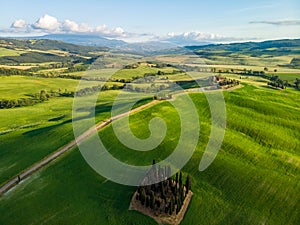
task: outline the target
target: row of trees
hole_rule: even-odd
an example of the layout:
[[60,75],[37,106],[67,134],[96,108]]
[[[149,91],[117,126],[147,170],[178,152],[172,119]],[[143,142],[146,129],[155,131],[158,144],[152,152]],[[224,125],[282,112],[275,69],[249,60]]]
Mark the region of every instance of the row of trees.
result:
[[[268,70],[267,68],[264,68],[264,71],[254,71],[250,69],[250,70],[245,69],[241,70],[233,69],[229,69],[223,70],[219,69],[218,72],[219,74],[224,73],[231,73],[239,75],[257,76],[259,76],[267,79],[271,76],[266,75],[265,72],[265,71],[269,71]],[[214,67],[213,71],[215,72],[216,69]]]
[[[42,90],[38,93],[34,94],[29,98],[24,98],[8,100],[6,99],[0,100],[0,109],[5,109],[18,107],[29,106],[46,101],[53,97],[72,97],[76,96],[80,97],[90,95],[97,93],[101,91],[114,90],[118,90],[123,89],[129,91],[149,93],[155,93],[159,92],[168,88],[170,86],[162,84],[157,86],[153,83],[151,86],[144,88],[138,86],[134,87],[132,84],[122,85],[112,84],[114,85],[98,85],[90,87],[86,87],[76,91],[69,91],[66,89],[63,91],[60,89],[57,91],[50,90],[50,92],[45,91],[47,90]],[[154,97],[157,99],[168,99],[173,97],[169,94],[160,95]]]
[[[149,67],[162,68],[169,67],[173,67],[172,65],[168,63],[156,62],[150,61],[146,61],[147,64],[151,66]],[[141,62],[137,63],[140,64],[141,64]]]
[[8,100],[6,99],[0,100],[0,109],[6,109],[13,108],[17,107],[28,106],[36,104],[36,100],[29,98],[20,98],[22,99],[12,100]]
[[130,84],[126,84],[128,85],[124,86],[124,90],[130,91],[131,92],[148,93],[158,93],[163,90],[167,90],[168,88],[172,88],[172,83],[161,84],[157,85],[155,83],[151,83],[151,85],[144,87],[146,86],[141,86]]
[[[285,80],[281,80],[278,75],[268,75],[264,73],[269,71],[270,70],[266,67],[265,66],[264,71],[256,71],[244,69],[242,70],[236,70],[232,69],[228,70],[219,70],[218,72],[219,74],[224,73],[232,73],[241,75],[256,76],[257,76],[270,80],[267,84],[274,87],[283,89],[289,86],[289,87],[293,87],[293,86],[298,89],[299,89],[300,79],[296,77],[296,82],[295,80],[294,85]],[[278,72],[276,71],[278,70],[274,69],[274,73]],[[213,71],[215,72],[215,67]]]
[[45,90],[41,90],[39,94],[32,95],[31,98],[22,98],[14,100],[15,99],[8,100],[6,99],[0,100],[0,109],[5,109],[19,107],[35,105],[36,104],[45,101],[49,99],[51,95],[46,92]]
[[54,97],[70,97],[74,96],[74,92],[68,92],[66,88],[64,92],[62,92],[60,88],[57,92],[56,92],[52,90],[49,92],[45,91],[47,90],[42,90],[38,93],[31,95],[30,98],[10,99],[11,100],[5,99],[0,100],[0,109],[6,109],[18,107],[30,106],[49,100],[49,98]]
[[226,78],[219,76],[221,75],[216,75],[215,77],[217,81],[220,86],[227,86],[232,87],[238,85],[239,85],[239,81],[234,79],[228,79],[225,77]]
[[83,96],[90,95],[97,93],[101,91],[112,90],[116,90],[123,89],[125,85],[120,86],[120,85],[113,84],[112,86],[104,85],[103,86],[99,85],[91,87],[87,87],[79,90],[74,93],[73,95],[81,97]]
[[284,89],[287,85],[288,87],[288,82],[286,81],[281,80],[278,76],[273,76],[270,78],[270,82],[268,82],[268,85],[278,88]]
[[[159,167],[157,168],[154,159],[153,161],[153,165],[146,178],[147,182],[151,181],[152,185],[142,186],[138,187],[136,194],[136,200],[140,202],[143,206],[151,209],[157,212],[173,215],[174,213],[178,214],[182,207],[185,199],[187,195],[191,189],[191,179],[189,175],[186,178],[185,184],[183,181],[182,172],[176,173],[175,177],[171,177],[171,167],[167,167],[163,168]],[[159,180],[163,180],[160,182],[155,182]]]
[[17,75],[30,75],[30,73],[28,71],[19,69],[11,68],[1,68],[0,66],[0,75],[8,76]]

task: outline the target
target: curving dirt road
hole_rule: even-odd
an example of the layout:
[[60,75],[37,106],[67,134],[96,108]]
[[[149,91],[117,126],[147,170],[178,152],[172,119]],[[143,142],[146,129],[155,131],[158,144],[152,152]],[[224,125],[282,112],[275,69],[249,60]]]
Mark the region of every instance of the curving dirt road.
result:
[[[124,113],[120,114],[109,119],[105,121],[103,121],[92,127],[88,130],[69,143],[51,154],[37,163],[26,169],[17,176],[8,181],[0,187],[0,196],[10,190],[14,187],[22,180],[29,176],[36,171],[40,169],[46,165],[53,160],[57,158],[69,150],[74,147],[83,140],[90,136],[96,132],[110,124],[113,121],[119,119],[153,105],[160,101],[154,99],[153,101]],[[189,90],[180,91],[174,94],[173,95],[173,99],[178,96],[187,92],[189,93],[194,92],[203,92],[204,90],[200,88],[187,89]],[[226,91],[234,90],[234,89],[242,87],[242,85],[238,85],[237,87],[226,89]],[[225,90],[220,89],[218,90],[205,90],[205,92],[223,91]]]
[[10,190],[14,187],[22,180],[29,176],[46,165],[53,160],[57,158],[69,150],[74,147],[85,139],[101,129],[105,127],[111,123],[112,121],[117,120],[124,117],[129,115],[130,114],[137,112],[155,104],[159,101],[157,100],[153,100],[153,101],[124,113],[120,114],[109,119],[105,121],[103,121],[92,127],[88,130],[79,136],[78,137],[77,139],[72,141],[58,150],[50,154],[50,155],[43,159],[39,162],[26,169],[17,176],[8,181],[2,186],[0,188],[0,196]]

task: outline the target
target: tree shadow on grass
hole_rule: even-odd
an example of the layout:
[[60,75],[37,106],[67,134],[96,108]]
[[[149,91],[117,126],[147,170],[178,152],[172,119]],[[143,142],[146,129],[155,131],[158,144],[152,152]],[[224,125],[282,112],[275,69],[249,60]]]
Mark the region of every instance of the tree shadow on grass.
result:
[[54,118],[49,119],[48,122],[53,122],[58,121],[66,117],[65,113],[64,115],[59,116]]
[[[49,132],[50,131],[66,124],[71,123],[74,121],[78,121],[92,118],[94,115],[92,111],[91,112],[92,108],[88,109],[87,111],[87,109],[83,110],[84,109],[79,109],[77,110],[83,112],[87,112],[90,114],[83,116],[82,116],[72,119],[73,118],[65,120],[60,123],[52,125],[45,127],[43,127],[25,132],[22,134],[24,135],[32,137],[40,134]],[[96,114],[103,113],[111,111],[112,106],[111,105],[106,103],[107,104],[101,104],[96,106],[95,113]],[[48,122],[53,122],[58,121],[66,117],[63,115],[55,118],[53,118],[48,120]]]
[[[94,109],[93,107],[87,108],[80,108],[76,110],[79,112],[85,112],[89,114],[87,115],[78,117],[73,119],[69,119],[65,120],[60,123],[45,127],[43,127],[33,130],[28,131],[23,133],[23,135],[26,135],[32,137],[40,134],[45,133],[57,128],[66,124],[71,123],[74,121],[78,121],[88,119],[90,119],[95,116],[96,115],[103,113],[111,112],[112,108],[112,103],[106,103],[102,104],[96,105],[95,110],[95,115],[94,115],[93,111]],[[137,101],[133,108],[135,108],[148,102],[153,99],[149,98],[148,98],[143,99],[139,100],[141,101]],[[48,122],[55,122],[65,118],[65,115],[61,115],[61,116],[54,118],[48,120]],[[128,104],[128,102],[123,102],[125,103],[119,103],[119,104],[115,106],[118,108],[122,108]],[[107,116],[110,117],[110,116],[111,115]]]
[[28,131],[23,133],[23,135],[31,137],[44,133],[46,133],[52,130],[68,123],[72,122],[72,120],[70,119],[65,121],[64,121],[58,124],[53,125],[45,127],[43,127],[36,129]]

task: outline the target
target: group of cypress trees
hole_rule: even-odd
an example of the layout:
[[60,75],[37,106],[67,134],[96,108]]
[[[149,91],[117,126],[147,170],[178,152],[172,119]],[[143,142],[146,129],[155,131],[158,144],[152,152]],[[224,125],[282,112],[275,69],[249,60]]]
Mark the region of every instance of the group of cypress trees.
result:
[[160,180],[160,182],[150,182],[153,184],[138,187],[136,195],[136,200],[140,202],[143,206],[148,207],[157,212],[173,215],[174,213],[178,214],[183,205],[184,200],[191,189],[191,179],[189,175],[186,178],[185,184],[183,183],[182,172],[176,173],[175,177],[171,177],[171,167],[169,166],[162,169],[159,165],[158,169],[155,164],[155,160],[153,160],[153,165],[147,176],[144,181],[150,183],[149,181],[155,181]]

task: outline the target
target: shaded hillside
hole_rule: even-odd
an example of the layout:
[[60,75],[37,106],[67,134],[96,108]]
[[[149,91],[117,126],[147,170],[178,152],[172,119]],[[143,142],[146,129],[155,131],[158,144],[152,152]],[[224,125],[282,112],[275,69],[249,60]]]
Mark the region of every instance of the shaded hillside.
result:
[[4,38],[0,38],[0,46],[3,47],[11,49],[32,49],[45,51],[52,50],[56,50],[65,51],[73,54],[88,55],[92,52],[107,51],[108,49],[109,48],[103,47],[87,46],[71,44],[72,43],[66,43],[61,41],[44,39],[32,39],[28,40],[16,39]]
[[300,39],[288,39],[284,40],[275,40],[260,42],[251,42],[239,43],[223,44],[200,46],[187,46],[186,48],[193,51],[197,54],[205,56],[213,55],[224,56],[230,56],[230,54],[238,52],[239,54],[243,54],[253,56],[269,55],[276,56],[281,56],[289,54],[300,54]]

